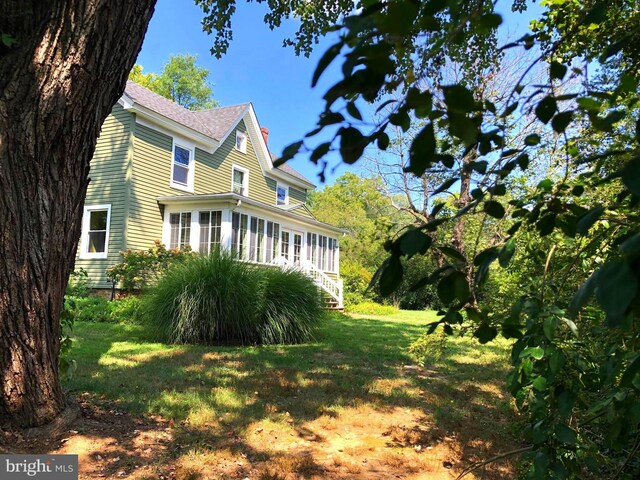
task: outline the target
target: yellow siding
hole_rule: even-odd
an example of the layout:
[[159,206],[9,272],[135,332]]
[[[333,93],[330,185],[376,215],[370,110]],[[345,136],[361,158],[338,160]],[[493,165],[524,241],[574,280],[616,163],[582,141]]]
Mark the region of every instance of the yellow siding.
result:
[[75,265],[76,270],[83,268],[88,272],[92,287],[106,287],[110,285],[106,282],[105,269],[121,260],[119,252],[125,248],[125,240],[126,172],[129,152],[130,132],[133,122],[132,114],[116,104],[104,123],[97,144],[94,156],[91,162],[90,181],[84,205],[111,204],[111,213],[109,231],[108,256],[106,259],[81,259],[77,255]]

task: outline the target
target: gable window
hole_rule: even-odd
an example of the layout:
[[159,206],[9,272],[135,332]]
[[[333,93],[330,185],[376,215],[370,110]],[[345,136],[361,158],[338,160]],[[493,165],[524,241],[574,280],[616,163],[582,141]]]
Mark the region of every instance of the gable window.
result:
[[237,150],[243,153],[246,153],[247,139],[246,134],[237,130],[236,131],[236,141],[235,146],[236,150]]
[[169,249],[184,249],[190,245],[191,223],[191,212],[182,212],[180,213],[171,213],[169,217],[170,229]]
[[289,196],[288,187],[278,184],[276,189],[277,197],[277,205],[287,205],[289,202]]
[[172,171],[171,178],[171,187],[192,192],[193,191],[194,175],[193,149],[174,142],[173,149]]
[[222,219],[222,211],[202,211],[199,213],[200,235],[200,243],[199,250],[201,254],[208,254],[220,246]]
[[82,246],[80,258],[107,258],[108,250],[108,246],[111,205],[96,205],[92,206],[85,206],[83,218],[82,239]]
[[233,166],[232,173],[232,192],[244,196],[248,196],[248,171],[245,169],[237,166]]

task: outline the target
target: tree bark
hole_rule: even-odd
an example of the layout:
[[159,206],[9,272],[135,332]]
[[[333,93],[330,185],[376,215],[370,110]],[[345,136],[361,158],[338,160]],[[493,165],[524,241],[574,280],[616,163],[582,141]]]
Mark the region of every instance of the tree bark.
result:
[[39,426],[52,421],[65,406],[58,370],[60,325],[59,321],[65,289],[74,260],[81,227],[82,207],[89,179],[89,167],[102,123],[123,91],[127,76],[139,52],[156,0],[0,0],[0,33],[9,35],[17,42],[10,47],[0,43],[0,424],[21,427]]

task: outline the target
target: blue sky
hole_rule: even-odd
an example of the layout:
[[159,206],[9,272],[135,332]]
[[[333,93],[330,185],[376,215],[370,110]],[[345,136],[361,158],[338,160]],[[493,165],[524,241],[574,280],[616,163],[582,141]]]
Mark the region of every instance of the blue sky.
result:
[[[158,0],[155,13],[151,21],[137,62],[144,67],[144,72],[159,72],[171,54],[194,54],[198,56],[198,64],[210,70],[214,88],[214,98],[223,106],[247,102],[253,102],[259,122],[270,130],[269,147],[276,154],[314,128],[319,114],[323,108],[322,96],[338,75],[328,69],[317,88],[311,90],[311,78],[319,58],[332,43],[331,38],[322,39],[310,58],[297,57],[292,48],[282,46],[283,39],[292,36],[297,28],[293,20],[272,32],[262,20],[268,6],[264,4],[238,2],[236,13],[232,19],[233,39],[226,55],[219,60],[209,53],[213,39],[201,30],[202,11],[190,0]],[[318,168],[302,156],[291,161],[291,165],[319,186]],[[506,2],[499,11],[503,11],[509,32],[522,32],[531,17],[531,12],[520,18],[509,14]],[[340,164],[338,155],[329,156],[328,184],[350,167]],[[333,174],[330,167],[337,167]]]

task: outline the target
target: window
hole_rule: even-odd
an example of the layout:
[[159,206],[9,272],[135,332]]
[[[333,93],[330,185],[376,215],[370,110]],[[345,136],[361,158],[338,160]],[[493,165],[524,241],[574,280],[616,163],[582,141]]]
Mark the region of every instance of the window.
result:
[[232,215],[232,252],[242,259],[247,259],[247,254],[248,244],[247,240],[248,224],[249,217],[245,214],[240,214],[235,211]]
[[271,263],[278,258],[279,245],[280,231],[280,224],[268,221],[266,223],[267,234],[266,247],[266,256],[265,263]]
[[171,213],[169,217],[170,229],[170,234],[169,247],[170,249],[174,248],[183,249],[190,245],[191,223],[191,212],[183,212],[179,213]]
[[82,235],[82,244],[80,258],[107,258],[108,250],[108,243],[111,205],[96,205],[94,206],[86,206],[84,209]]
[[301,260],[302,240],[302,235],[294,232],[293,237],[293,258],[294,264],[299,265]]
[[237,150],[243,153],[246,153],[247,139],[246,134],[237,130],[236,131],[236,141],[235,146],[236,150]]
[[232,173],[232,192],[244,196],[248,196],[248,171],[242,167],[233,166]]
[[277,195],[277,205],[287,205],[289,202],[288,187],[278,184],[277,187],[276,191]]
[[194,173],[193,150],[191,148],[174,143],[173,148],[172,174],[171,179],[171,187],[192,192],[193,190]]
[[290,238],[289,240],[290,235],[288,231],[282,231],[281,242],[281,256],[288,260],[289,258],[289,246]]
[[199,252],[202,254],[208,254],[216,248],[220,247],[221,230],[222,220],[222,211],[206,211],[199,214],[200,234],[200,241]]

